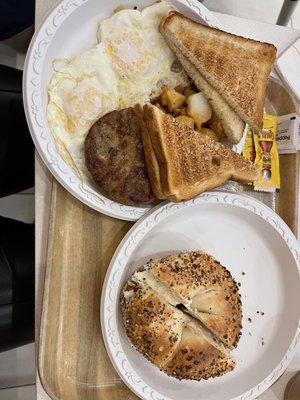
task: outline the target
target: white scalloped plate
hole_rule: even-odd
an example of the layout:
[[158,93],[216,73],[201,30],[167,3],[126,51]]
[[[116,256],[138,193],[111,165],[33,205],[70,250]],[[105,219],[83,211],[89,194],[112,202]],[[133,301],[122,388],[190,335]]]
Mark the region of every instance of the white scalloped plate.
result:
[[[97,22],[112,14],[113,10],[121,3],[127,8],[132,8],[137,5],[141,8],[153,4],[155,0],[63,0],[51,11],[37,30],[31,42],[27,55],[24,69],[23,90],[23,98],[28,125],[35,145],[42,159],[56,179],[70,192],[82,202],[102,213],[124,220],[138,220],[151,206],[144,206],[136,207],[123,205],[107,198],[96,186],[82,181],[76,173],[64,160],[60,155],[57,148],[46,119],[47,89],[52,73],[52,59],[57,58],[66,58],[83,51],[96,45],[96,38]],[[169,0],[173,5],[186,15],[205,24],[216,27],[217,23],[213,15],[202,5],[196,0]]]
[[[167,203],[157,207],[135,224],[122,241],[111,261],[103,287],[101,303],[101,321],[103,336],[110,359],[124,382],[140,397],[147,400],[248,400],[256,398],[280,377],[286,368],[294,353],[300,338],[299,316],[300,292],[300,250],[297,240],[283,220],[268,207],[250,197],[227,192],[208,192],[191,201],[177,204]],[[165,255],[175,251],[201,249],[211,254],[229,269],[236,281],[241,283],[240,288],[243,306],[243,325],[242,336],[237,348],[232,352],[237,364],[235,370],[221,377],[198,382],[184,380],[180,381],[168,376],[151,364],[131,346],[124,331],[119,308],[119,296],[122,285],[135,269],[151,257]]]

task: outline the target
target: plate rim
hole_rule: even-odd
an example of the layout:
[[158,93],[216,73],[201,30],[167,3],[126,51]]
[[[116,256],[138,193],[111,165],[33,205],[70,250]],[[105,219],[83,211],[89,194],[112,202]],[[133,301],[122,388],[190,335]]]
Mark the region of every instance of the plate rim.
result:
[[[43,112],[41,87],[42,81],[42,71],[44,64],[45,55],[53,37],[66,18],[82,5],[86,4],[88,0],[62,0],[47,13],[36,30],[31,41],[27,52],[24,66],[22,87],[24,108],[27,122],[32,138],[39,155],[46,166],[61,185],[80,201],[97,211],[115,218],[131,221],[136,221],[154,207],[150,205],[138,206],[130,206],[118,203],[101,194],[91,188],[83,182],[72,168],[62,157],[56,149],[56,144]],[[175,0],[186,6],[192,10],[198,18],[202,18],[209,26],[217,26],[218,22],[214,15],[200,3],[195,0]],[[101,9],[101,1],[98,8]]]
[[[269,225],[278,232],[289,248],[297,267],[300,286],[300,245],[289,227],[277,213],[263,203],[256,199],[248,195],[226,191],[214,190],[216,191],[207,192],[190,201],[175,203],[165,202],[155,207],[134,224],[121,241],[114,253],[106,273],[102,288],[100,306],[100,318],[103,340],[110,359],[115,369],[122,380],[136,395],[145,400],[173,400],[170,398],[162,395],[152,387],[145,383],[134,370],[124,353],[120,344],[118,330],[112,328],[117,324],[109,322],[114,318],[115,322],[117,321],[114,311],[116,304],[111,298],[108,290],[112,291],[115,286],[115,278],[117,274],[116,266],[117,260],[121,268],[119,257],[126,245],[129,246],[131,239],[134,250],[145,234],[149,233],[156,224],[177,211],[186,208],[199,204],[206,203],[214,204],[215,203],[227,204],[246,209],[265,220]],[[294,337],[281,360],[271,373],[254,387],[246,392],[231,399],[232,400],[254,400],[272,385],[284,372],[296,351],[300,341],[300,318]],[[119,349],[117,353],[119,356],[123,353],[123,358],[121,363],[117,363],[111,349],[113,343],[117,344]],[[139,234],[137,234],[143,227],[146,231]],[[126,264],[130,255],[127,255],[125,264]],[[139,388],[141,381],[144,386]],[[116,338],[112,336],[116,334]],[[153,222],[150,221],[154,218]]]

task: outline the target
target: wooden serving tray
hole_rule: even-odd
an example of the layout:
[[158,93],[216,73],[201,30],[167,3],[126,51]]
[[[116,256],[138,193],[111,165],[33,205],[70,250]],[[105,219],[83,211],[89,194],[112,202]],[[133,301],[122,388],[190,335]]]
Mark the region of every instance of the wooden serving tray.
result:
[[117,246],[130,227],[132,223],[110,218],[91,209],[80,202],[54,181],[53,183],[46,271],[39,343],[38,366],[39,375],[44,388],[52,399],[67,400],[103,399],[116,400],[137,398],[121,381],[110,362],[105,349],[100,328],[100,298],[102,285],[109,262]]
[[[43,387],[52,399],[63,400],[129,400],[137,398],[121,381],[111,364],[105,349],[100,328],[100,299],[103,280],[111,258],[118,244],[132,225],[132,223],[114,219],[94,211],[77,200],[58,184],[55,180],[53,184],[46,271],[39,343],[38,370]],[[297,184],[299,164],[299,154],[281,155],[282,189],[276,197],[276,210],[293,230],[296,232],[298,188]],[[264,201],[268,195],[251,193]]]
[[[45,390],[53,400],[129,400],[137,398],[121,381],[114,370],[105,351],[100,328],[100,297],[103,280],[112,255],[119,242],[133,224],[116,220],[98,213],[83,205],[58,184],[55,180],[53,184],[46,270],[40,333],[37,337],[38,347],[38,357],[37,364],[40,378]],[[275,209],[296,234],[297,220],[297,203],[299,195],[298,180],[299,154],[283,155],[280,160],[281,166],[282,189],[275,202]],[[41,19],[59,0],[36,0],[36,25],[40,23]],[[230,23],[229,30],[235,30],[234,26],[238,26],[237,33],[247,35],[246,23],[237,18],[235,23]],[[287,39],[288,34],[282,34],[284,28],[276,26],[276,35],[280,35],[280,41],[285,43],[282,49],[290,44]],[[264,26],[260,25],[254,30],[270,29],[270,25]],[[227,27],[229,15],[220,20]],[[260,200],[265,201],[265,195],[256,195]]]

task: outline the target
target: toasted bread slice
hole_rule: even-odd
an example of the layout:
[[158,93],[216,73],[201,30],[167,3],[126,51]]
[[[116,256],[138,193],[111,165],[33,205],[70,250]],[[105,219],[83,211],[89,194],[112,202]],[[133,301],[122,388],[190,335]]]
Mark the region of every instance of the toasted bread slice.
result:
[[237,154],[230,149],[192,129],[178,122],[172,117],[151,104],[146,104],[143,109],[144,111],[144,119],[148,127],[149,135],[159,168],[159,172],[161,185],[164,195],[170,200],[175,201],[180,201],[192,198],[205,191],[220,186],[229,179],[245,182],[249,182],[259,178],[258,169],[251,162],[244,160],[242,156]]
[[137,104],[134,108],[135,113],[138,119],[140,126],[143,146],[148,173],[152,190],[155,196],[159,199],[167,199],[163,192],[161,185],[160,178],[159,166],[149,136],[148,128],[146,122],[145,124],[143,113],[143,109],[141,105]]
[[242,137],[245,126],[245,123],[229,105],[216,89],[215,90],[189,60],[188,58],[183,55],[179,49],[175,46],[173,42],[166,37],[167,42],[176,55],[178,59],[187,73],[192,79],[194,83],[203,94],[207,98],[220,122],[223,128],[224,132],[230,143],[235,144],[239,143]]
[[256,41],[235,35],[197,23],[177,12],[172,11],[161,20],[160,30],[164,37],[175,45],[189,60],[210,84],[214,88],[220,93],[237,114],[257,132],[261,129],[266,87],[269,74],[276,55],[276,49],[273,45]]

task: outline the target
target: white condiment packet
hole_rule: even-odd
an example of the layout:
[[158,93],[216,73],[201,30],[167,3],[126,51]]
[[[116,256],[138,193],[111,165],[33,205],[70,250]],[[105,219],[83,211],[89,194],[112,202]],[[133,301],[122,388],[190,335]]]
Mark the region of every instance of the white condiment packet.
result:
[[276,139],[278,147],[279,154],[290,153],[294,153],[300,150],[300,116],[294,114],[289,114],[277,117],[277,128]]

